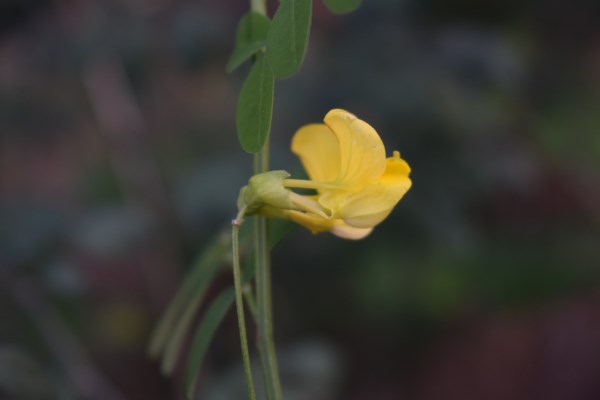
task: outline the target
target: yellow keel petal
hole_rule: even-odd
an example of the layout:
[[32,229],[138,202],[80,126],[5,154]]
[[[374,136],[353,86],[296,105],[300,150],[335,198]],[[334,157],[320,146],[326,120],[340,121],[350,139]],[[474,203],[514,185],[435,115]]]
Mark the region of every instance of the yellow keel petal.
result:
[[350,226],[346,224],[341,224],[332,228],[331,231],[336,236],[346,239],[354,240],[358,240],[362,239],[367,236],[372,232],[373,228],[358,228]]
[[379,180],[366,186],[363,190],[358,193],[342,197],[337,205],[338,209],[336,216],[341,218],[347,223],[352,226],[362,228],[373,227],[385,219],[390,213],[395,206],[410,188],[412,183],[408,176],[410,169],[405,161],[399,158],[399,155],[395,154],[394,157],[387,158],[387,164],[386,171]]

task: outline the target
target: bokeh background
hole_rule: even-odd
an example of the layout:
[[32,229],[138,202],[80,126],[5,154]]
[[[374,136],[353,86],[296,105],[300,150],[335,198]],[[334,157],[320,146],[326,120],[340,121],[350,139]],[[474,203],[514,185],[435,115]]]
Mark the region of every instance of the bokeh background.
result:
[[[272,138],[273,168],[302,171],[288,146],[295,129],[308,122],[319,122],[330,108],[346,108],[376,127],[390,151],[397,148],[412,166],[414,186],[390,217],[364,241],[350,243],[326,234],[314,236],[299,227],[272,254],[276,337],[287,400],[564,399],[600,399],[600,152],[600,3],[592,1],[365,0],[358,12],[335,17],[315,0],[312,32],[306,61],[299,76],[276,84]],[[235,133],[235,101],[248,67],[228,76],[223,69],[233,45],[236,24],[249,5],[243,0],[3,0],[0,8],[0,399],[182,399],[182,370],[165,379],[145,351],[151,331],[198,252],[234,217],[237,192],[251,174],[251,157],[240,150]],[[218,332],[202,372],[198,398],[209,400],[244,398],[236,319],[230,314]],[[224,272],[215,283],[214,293],[229,284],[231,277]]]

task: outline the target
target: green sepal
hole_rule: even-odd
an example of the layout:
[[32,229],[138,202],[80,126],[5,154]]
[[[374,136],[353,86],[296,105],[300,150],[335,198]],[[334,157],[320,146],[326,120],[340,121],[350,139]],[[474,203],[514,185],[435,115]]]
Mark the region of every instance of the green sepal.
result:
[[237,204],[239,210],[244,209],[247,216],[257,212],[261,207],[268,206],[277,209],[289,209],[292,207],[289,190],[284,187],[283,180],[291,176],[287,171],[279,170],[254,175],[250,179],[248,185],[241,189]]

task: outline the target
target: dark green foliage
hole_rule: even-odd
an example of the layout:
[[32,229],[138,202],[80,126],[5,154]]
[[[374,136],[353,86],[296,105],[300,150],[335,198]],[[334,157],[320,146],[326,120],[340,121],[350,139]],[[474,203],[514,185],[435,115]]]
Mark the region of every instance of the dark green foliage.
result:
[[258,13],[251,11],[242,18],[238,26],[236,34],[236,41],[234,50],[231,55],[226,67],[227,72],[233,71],[253,55],[265,47],[267,35],[269,28],[270,22],[268,18]]
[[311,24],[312,6],[312,0],[282,0],[274,16],[267,37],[267,56],[275,77],[280,79],[290,77],[298,72],[302,63],[307,49],[308,39]]
[[259,151],[267,139],[269,133],[271,122],[273,103],[274,79],[269,65],[266,61],[265,57],[261,56],[253,66],[242,88],[238,101],[236,113],[236,121],[238,137],[243,150],[249,153],[255,153]]

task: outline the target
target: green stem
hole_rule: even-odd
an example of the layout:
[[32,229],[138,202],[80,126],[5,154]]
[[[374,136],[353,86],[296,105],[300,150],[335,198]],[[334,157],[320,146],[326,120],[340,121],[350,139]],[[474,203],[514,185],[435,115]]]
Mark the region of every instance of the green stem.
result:
[[[268,400],[282,400],[280,381],[277,364],[273,334],[270,276],[270,255],[267,237],[268,220],[264,217],[260,216],[256,218],[254,235],[256,255],[256,275],[258,344],[266,390]],[[254,157],[254,170],[255,174],[269,171],[269,137],[262,148]],[[266,16],[266,0],[250,0],[251,10]]]
[[271,298],[270,257],[267,240],[267,220],[263,217],[258,217],[256,227],[256,246],[256,282],[258,317],[258,345],[261,357],[264,378],[266,387],[267,399],[272,400],[282,400],[281,391],[273,335],[272,312]]
[[247,385],[249,399],[254,400],[256,399],[250,361],[247,339],[244,311],[244,307],[241,278],[239,251],[239,231],[240,225],[244,216],[244,210],[242,209],[234,221],[232,221],[232,251],[234,280],[236,303],[237,314],[243,360],[245,376]]
[[[267,400],[281,400],[282,396],[274,340],[272,317],[270,262],[270,253],[268,243],[268,221],[265,217],[257,216],[255,223],[256,285],[257,311],[258,321],[257,325],[258,337],[258,345],[265,384]],[[269,141],[267,140],[262,150],[255,155],[254,164],[255,173],[267,172],[269,168]]]

